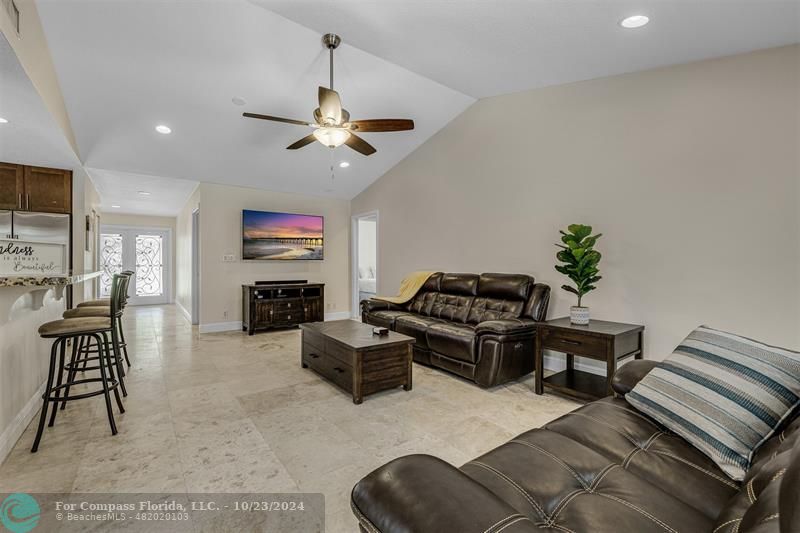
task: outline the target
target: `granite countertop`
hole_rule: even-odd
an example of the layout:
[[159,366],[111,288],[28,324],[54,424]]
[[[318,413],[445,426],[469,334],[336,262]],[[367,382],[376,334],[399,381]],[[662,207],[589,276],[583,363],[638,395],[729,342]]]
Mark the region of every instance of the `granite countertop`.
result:
[[0,276],[0,287],[16,287],[45,286],[62,286],[74,284],[89,280],[100,276],[102,272],[99,271],[90,273],[79,274],[68,276]]

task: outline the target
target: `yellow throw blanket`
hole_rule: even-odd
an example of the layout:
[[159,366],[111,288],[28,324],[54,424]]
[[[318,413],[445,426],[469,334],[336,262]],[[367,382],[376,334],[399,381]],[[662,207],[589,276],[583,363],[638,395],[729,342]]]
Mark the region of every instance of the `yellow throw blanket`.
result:
[[402,304],[411,300],[417,293],[429,278],[429,277],[437,272],[431,271],[418,271],[410,274],[402,280],[399,291],[398,296],[376,296],[375,299],[390,302],[396,304]]

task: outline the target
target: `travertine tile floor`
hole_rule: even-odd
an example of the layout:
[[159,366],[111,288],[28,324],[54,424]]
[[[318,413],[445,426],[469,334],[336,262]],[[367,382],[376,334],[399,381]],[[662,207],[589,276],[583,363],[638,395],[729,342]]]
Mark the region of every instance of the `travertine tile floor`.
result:
[[45,433],[38,454],[29,453],[35,430],[35,418],[0,469],[0,491],[53,492],[322,492],[326,498],[326,530],[333,532],[357,531],[357,524],[349,509],[349,491],[361,476],[389,460],[409,453],[429,453],[457,466],[519,434],[576,408],[577,404],[553,395],[535,396],[531,377],[487,391],[446,373],[415,364],[413,391],[399,389],[367,397],[362,405],[353,405],[350,396],[299,364],[300,334],[299,329],[249,335],[237,332],[200,335],[172,306],[128,307],[124,321],[133,365],[125,381],[129,391],[124,414],[117,415],[118,435],[111,437],[101,397],[70,404]]

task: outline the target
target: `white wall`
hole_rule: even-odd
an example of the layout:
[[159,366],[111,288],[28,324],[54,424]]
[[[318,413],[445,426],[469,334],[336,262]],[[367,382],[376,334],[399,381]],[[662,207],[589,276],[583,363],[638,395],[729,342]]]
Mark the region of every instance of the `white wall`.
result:
[[525,272],[554,287],[550,317],[565,316],[574,299],[559,288],[566,280],[554,270],[558,230],[572,223],[587,223],[604,234],[597,247],[605,255],[599,267],[604,278],[584,300],[597,318],[646,324],[646,357],[662,359],[691,329],[702,323],[794,348],[800,347],[798,289],[800,285],[799,161],[798,112],[800,45],[748,54],[555,87],[481,100],[352,201],[352,212],[380,211],[379,293],[394,294],[404,274],[416,270]]
[[[328,198],[274,192],[262,190],[202,183],[199,187],[200,223],[201,290],[200,331],[239,328],[236,324],[241,322],[241,286],[258,280],[303,279],[325,283],[326,314],[338,317],[349,317],[349,232],[350,214],[348,201]],[[243,209],[322,215],[324,219],[324,261],[241,261],[241,214]],[[189,263],[189,270],[179,267],[178,273],[180,290],[184,290],[186,274],[191,272]],[[235,262],[223,262],[223,255],[235,255]],[[179,229],[182,243],[184,231]]]
[[180,212],[176,219],[175,241],[176,245],[176,281],[175,302],[187,318],[191,318],[193,296],[192,291],[192,213],[200,207],[200,190],[198,186]]

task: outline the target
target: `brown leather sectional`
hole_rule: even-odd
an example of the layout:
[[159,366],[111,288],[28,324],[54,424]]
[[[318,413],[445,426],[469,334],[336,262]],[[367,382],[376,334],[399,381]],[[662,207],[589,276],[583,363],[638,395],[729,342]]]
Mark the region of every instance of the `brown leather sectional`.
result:
[[[421,533],[514,533],[544,531],[571,533],[691,533],[795,533],[800,531],[800,417],[788,422],[782,430],[759,448],[743,483],[732,481],[710,459],[679,437],[633,409],[621,396],[592,402],[540,428],[532,430],[458,468],[429,455],[412,455],[393,460],[363,478],[353,489],[351,503],[363,531],[374,533],[416,532]],[[618,395],[625,395],[656,363],[645,360],[628,362],[615,374],[613,386]]]
[[361,301],[363,322],[388,328],[415,338],[413,352],[415,361],[447,370],[471,380],[484,387],[496,386],[534,371],[534,350],[536,323],[545,319],[549,302],[550,288],[544,284],[537,284],[529,275],[492,273],[474,274],[437,273],[430,277],[414,298],[405,305],[397,305],[374,299]]

